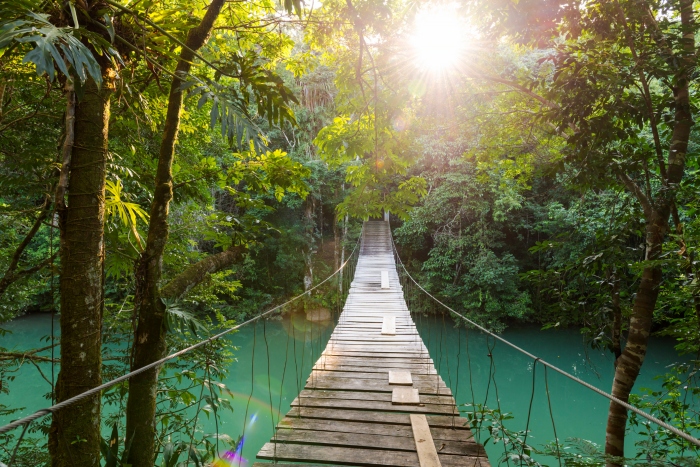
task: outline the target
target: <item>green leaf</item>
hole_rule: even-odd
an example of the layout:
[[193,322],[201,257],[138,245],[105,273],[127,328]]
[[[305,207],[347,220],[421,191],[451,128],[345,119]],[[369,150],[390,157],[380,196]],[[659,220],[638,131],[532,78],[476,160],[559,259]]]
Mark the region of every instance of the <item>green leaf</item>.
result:
[[103,16],[108,33],[109,33],[111,42],[113,43],[115,38],[115,31],[113,23],[112,18],[109,14],[105,13]]
[[73,27],[77,30],[80,26],[78,19],[76,10],[73,1],[69,1],[68,5],[70,9],[73,21]]

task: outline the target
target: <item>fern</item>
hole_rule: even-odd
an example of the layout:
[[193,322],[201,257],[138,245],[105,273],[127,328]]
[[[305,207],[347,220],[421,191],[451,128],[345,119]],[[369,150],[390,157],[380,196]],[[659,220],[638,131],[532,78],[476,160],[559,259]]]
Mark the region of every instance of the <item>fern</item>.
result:
[[120,179],[115,182],[108,180],[106,181],[105,212],[109,217],[118,216],[124,226],[128,227],[134,236],[136,241],[143,251],[142,239],[137,229],[137,223],[139,218],[146,223],[148,222],[148,215],[145,210],[135,203],[124,201],[122,196],[123,192],[123,187]]

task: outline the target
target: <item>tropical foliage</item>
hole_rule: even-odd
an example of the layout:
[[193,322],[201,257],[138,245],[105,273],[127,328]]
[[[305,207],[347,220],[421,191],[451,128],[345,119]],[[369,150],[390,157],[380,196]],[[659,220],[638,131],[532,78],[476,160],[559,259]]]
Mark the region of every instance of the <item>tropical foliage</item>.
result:
[[[494,331],[532,321],[546,328],[578,326],[592,347],[612,352],[617,375],[612,393],[627,401],[642,366],[650,334],[673,336],[680,353],[697,356],[700,346],[698,150],[697,3],[690,0],[647,1],[479,0],[449,3],[448,11],[469,26],[469,44],[458,44],[445,70],[426,67],[415,37],[421,13],[441,2],[330,0],[320,6],[293,0],[195,3],[179,0],[24,0],[0,3],[0,323],[29,312],[58,313],[62,322],[61,373],[52,401],[71,397],[70,380],[90,385],[151,363],[165,354],[307,289],[346,259],[347,246],[363,219],[389,217],[400,255],[413,275],[437,298]],[[19,453],[20,462],[51,461],[57,466],[102,458],[106,465],[175,465],[187,456],[197,464],[214,460],[216,442],[196,428],[200,412],[216,417],[226,404],[220,382],[235,349],[214,343],[187,357],[75,407],[77,423],[64,433],[60,417],[35,429]],[[596,462],[622,463],[626,427],[647,432],[649,456],[687,462],[684,444],[668,432],[651,427],[612,404],[604,453],[590,454]],[[698,370],[696,364],[666,375],[666,391],[635,400],[677,426],[697,427],[677,389]],[[37,343],[37,350],[19,355],[0,347],[0,393],[14,391],[12,367],[47,360],[48,343]],[[210,391],[208,403],[195,414],[185,412],[205,386]],[[158,442],[174,431],[190,431],[189,443]],[[525,449],[522,433],[501,433],[516,451]],[[480,424],[489,416],[496,431],[505,414],[482,408]],[[76,441],[72,461],[57,433]],[[324,305],[329,298],[312,296],[300,308]],[[92,350],[85,365],[75,363],[84,344]],[[0,416],[11,416],[17,409],[0,404]],[[94,329],[72,324],[92,322]]]

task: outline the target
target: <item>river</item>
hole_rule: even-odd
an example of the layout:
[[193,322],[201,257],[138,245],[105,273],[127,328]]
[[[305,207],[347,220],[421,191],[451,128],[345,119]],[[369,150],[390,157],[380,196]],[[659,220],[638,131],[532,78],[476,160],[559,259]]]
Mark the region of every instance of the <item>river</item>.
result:
[[[286,413],[310,372],[312,363],[323,349],[331,329],[330,324],[309,324],[301,314],[279,320],[247,326],[230,337],[238,348],[235,354],[237,359],[224,382],[232,392],[233,413],[225,412],[218,430],[234,439],[244,434],[242,458],[253,461],[258,450],[272,436],[273,420]],[[456,395],[457,404],[484,403],[488,387],[488,406],[511,414],[515,418],[505,421],[507,429],[525,430],[532,393],[533,360],[500,343],[495,345],[482,334],[471,330],[467,339],[464,328],[455,329],[447,319],[421,318],[416,322],[443,379]],[[608,401],[595,393],[552,371],[547,374],[552,411],[551,417],[545,388],[543,367],[538,364],[529,427],[528,444],[540,446],[554,439],[552,417],[559,439],[582,438],[603,445]],[[587,348],[577,329],[554,329],[543,331],[532,325],[507,328],[502,337],[602,390],[610,391],[614,368],[610,355]],[[10,383],[10,393],[1,395],[0,403],[10,407],[24,407],[21,416],[48,405],[46,398],[50,387],[31,364],[26,364],[15,374],[16,379]],[[46,315],[28,315],[0,325],[13,333],[3,336],[1,346],[18,350],[45,345],[40,339],[50,333],[50,317]],[[655,376],[666,373],[670,365],[681,360],[673,350],[673,340],[654,337],[651,341],[648,355],[635,388],[636,393],[643,387],[659,390],[662,384]],[[503,445],[489,442],[486,447],[493,466],[503,454]],[[627,442],[627,453],[632,454],[635,448],[633,438]],[[45,373],[50,379],[50,364],[41,364]],[[208,421],[204,431],[214,431],[214,424]],[[494,375],[489,386],[489,372]],[[0,419],[0,424],[10,421]]]

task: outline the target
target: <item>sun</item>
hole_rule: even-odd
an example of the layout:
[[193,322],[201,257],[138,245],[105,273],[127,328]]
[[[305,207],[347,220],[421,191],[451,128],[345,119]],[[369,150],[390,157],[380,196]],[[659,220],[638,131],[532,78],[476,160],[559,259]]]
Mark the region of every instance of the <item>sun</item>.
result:
[[414,62],[416,67],[424,71],[433,72],[442,74],[458,67],[464,56],[468,40],[469,27],[465,20],[461,17],[455,3],[437,4],[425,7],[417,13],[410,40]]

